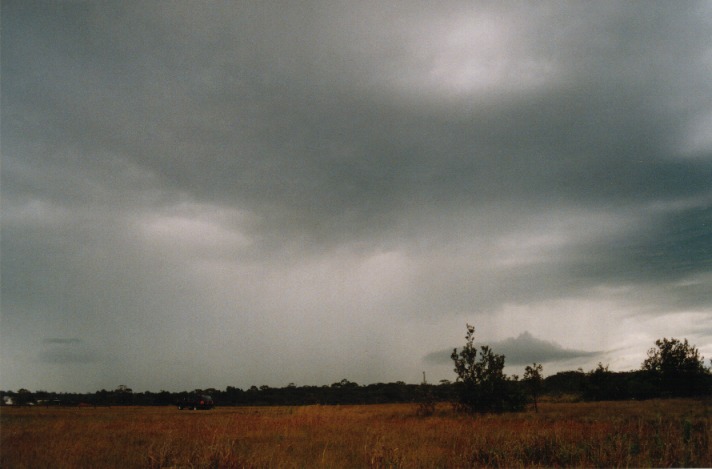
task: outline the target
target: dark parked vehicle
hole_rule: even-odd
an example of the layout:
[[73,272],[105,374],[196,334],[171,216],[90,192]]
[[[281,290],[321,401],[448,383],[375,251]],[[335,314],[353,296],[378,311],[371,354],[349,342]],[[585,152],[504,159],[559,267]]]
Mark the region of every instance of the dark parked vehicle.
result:
[[181,398],[177,404],[179,410],[187,409],[194,410],[208,410],[214,408],[214,403],[210,395],[197,395],[186,398]]

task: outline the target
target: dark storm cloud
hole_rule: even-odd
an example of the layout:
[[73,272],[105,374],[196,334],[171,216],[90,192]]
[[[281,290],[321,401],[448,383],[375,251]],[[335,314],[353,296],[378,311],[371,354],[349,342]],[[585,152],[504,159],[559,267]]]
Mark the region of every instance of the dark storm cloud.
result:
[[[510,338],[488,344],[494,352],[505,356],[506,365],[524,365],[534,363],[547,363],[580,359],[589,359],[593,357],[600,356],[602,352],[567,349],[556,343],[534,337],[531,333],[525,331],[515,338]],[[438,364],[451,363],[451,357],[452,349],[429,353],[423,358],[427,362]]]
[[598,279],[609,284],[653,285],[666,292],[667,299],[662,299],[660,307],[698,308],[708,306],[712,297],[706,283],[681,281],[704,275],[712,270],[712,208],[706,203],[695,206],[652,210],[644,224],[639,224],[634,232],[610,237],[603,242],[578,246],[579,255],[587,261],[570,265],[570,274],[590,282]]
[[[2,268],[3,326],[30,335],[33,327],[66,328],[58,333],[88,337],[107,334],[106,348],[130,358],[156,335],[160,359],[172,362],[174,349],[199,315],[210,323],[195,345],[252,331],[249,339],[231,341],[263,347],[254,331],[292,315],[347,319],[353,348],[376,330],[398,329],[398,322],[497,314],[507,307],[597,297],[601,291],[630,308],[630,314],[710,310],[712,285],[712,138],[706,124],[712,120],[712,22],[708,3],[630,3],[380,2],[103,3],[6,1],[2,8]],[[295,323],[294,345],[312,341],[311,332]],[[376,316],[392,324],[376,327]]]
[[[533,201],[540,205],[629,203],[694,195],[707,190],[712,164],[708,161],[669,162],[676,156],[669,135],[679,128],[680,116],[666,100],[692,101],[696,90],[684,91],[689,84],[673,78],[674,68],[687,67],[686,77],[695,83],[706,70],[695,63],[702,51],[694,48],[696,35],[704,33],[690,11],[661,6],[641,18],[639,9],[582,8],[568,29],[546,30],[557,9],[534,9],[535,23],[522,34],[538,42],[530,53],[556,63],[564,77],[543,90],[494,99],[468,96],[436,106],[416,105],[397,95],[383,99],[386,77],[378,74],[389,35],[358,28],[357,19],[374,19],[360,9],[335,7],[288,8],[273,18],[272,7],[241,6],[226,12],[196,15],[185,3],[169,13],[150,8],[137,17],[133,7],[85,8],[67,4],[50,7],[41,18],[59,15],[66,21],[33,22],[38,12],[27,12],[24,26],[31,40],[7,46],[10,51],[43,59],[34,62],[8,56],[7,62],[20,64],[24,89],[34,97],[45,95],[43,119],[35,131],[56,133],[61,147],[47,150],[74,155],[60,160],[66,171],[90,172],[98,145],[105,154],[100,169],[111,163],[117,177],[132,163],[149,170],[165,188],[186,190],[202,198],[231,203],[237,201],[255,210],[269,210],[271,222],[317,236],[342,236],[367,224],[382,230],[411,203],[418,207],[481,203],[504,198]],[[336,53],[352,35],[359,39],[372,33],[370,48],[347,55],[375,76],[368,76]],[[607,41],[600,40],[598,28],[579,22],[579,15],[594,15],[588,22],[606,30]],[[325,19],[355,23],[339,34]],[[405,17],[415,25],[426,20],[427,8]],[[20,94],[11,94],[9,107],[23,106]],[[679,51],[666,41],[679,41],[686,47]],[[48,75],[56,77],[50,86],[39,79]],[[396,29],[391,39],[410,39]],[[14,88],[12,67],[6,81]],[[362,90],[361,80],[370,80],[370,86]],[[123,27],[132,34],[118,35]]]

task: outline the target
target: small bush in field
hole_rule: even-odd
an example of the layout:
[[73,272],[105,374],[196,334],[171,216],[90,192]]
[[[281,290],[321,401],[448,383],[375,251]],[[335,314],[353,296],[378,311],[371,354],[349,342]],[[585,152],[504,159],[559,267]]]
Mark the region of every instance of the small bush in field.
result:
[[419,389],[419,398],[418,407],[416,412],[418,416],[425,417],[433,415],[435,411],[436,407],[436,402],[435,397],[430,386],[424,381],[421,385]]
[[478,358],[478,351],[474,344],[475,327],[467,324],[466,344],[460,352],[455,348],[450,356],[454,362],[457,381],[461,383],[459,399],[459,408],[469,412],[499,412],[524,410],[525,398],[516,379],[510,379],[503,372],[505,356],[494,353],[488,346],[481,346]]
[[542,378],[543,365],[535,363],[531,366],[525,366],[524,382],[533,401],[536,413],[538,411],[538,398],[541,393],[543,386],[543,376]]

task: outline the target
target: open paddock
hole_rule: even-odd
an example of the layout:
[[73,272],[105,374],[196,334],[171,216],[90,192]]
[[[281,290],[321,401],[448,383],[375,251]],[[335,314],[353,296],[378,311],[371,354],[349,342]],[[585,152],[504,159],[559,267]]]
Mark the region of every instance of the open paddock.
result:
[[205,411],[179,411],[174,407],[112,407],[84,408],[44,407],[0,408],[0,468],[135,468],[342,467],[390,467],[563,466],[712,467],[712,417],[710,402],[699,400],[652,400],[639,402],[541,403],[539,412],[470,416],[455,413],[449,404],[439,404],[433,416],[418,417],[416,404],[403,405],[272,407],[219,407]]

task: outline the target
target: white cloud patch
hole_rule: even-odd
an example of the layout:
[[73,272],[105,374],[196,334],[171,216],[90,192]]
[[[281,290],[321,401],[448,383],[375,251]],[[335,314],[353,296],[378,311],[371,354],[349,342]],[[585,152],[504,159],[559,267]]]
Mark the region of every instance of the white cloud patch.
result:
[[[710,158],[712,155],[712,111],[707,110],[698,115],[689,123],[686,137],[683,143],[683,153],[689,157],[695,157]],[[712,72],[712,66],[710,71]]]
[[205,205],[185,203],[157,213],[148,213],[141,216],[137,219],[138,228],[144,241],[149,244],[156,244],[169,251],[192,250],[208,251],[212,250],[220,252],[229,249],[243,249],[249,246],[252,242],[251,238],[241,228],[247,217],[237,210]]
[[545,57],[535,57],[527,49],[526,38],[519,35],[523,28],[510,18],[504,20],[495,12],[488,14],[463,15],[457,14],[440,22],[439,28],[426,35],[420,35],[418,40],[413,45],[413,53],[427,57],[424,85],[433,90],[439,90],[461,96],[491,92],[507,93],[529,91],[551,84],[557,77],[557,64]]

